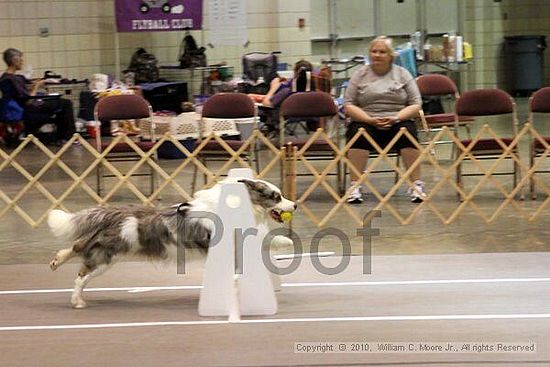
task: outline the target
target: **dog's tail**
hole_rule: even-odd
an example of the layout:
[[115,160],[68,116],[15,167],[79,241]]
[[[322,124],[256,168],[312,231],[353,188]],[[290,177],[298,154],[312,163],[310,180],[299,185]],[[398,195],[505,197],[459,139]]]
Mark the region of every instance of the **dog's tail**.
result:
[[72,219],[75,214],[67,213],[61,210],[54,209],[49,212],[48,219],[48,224],[51,230],[56,237],[66,238],[70,238],[75,233],[76,227]]

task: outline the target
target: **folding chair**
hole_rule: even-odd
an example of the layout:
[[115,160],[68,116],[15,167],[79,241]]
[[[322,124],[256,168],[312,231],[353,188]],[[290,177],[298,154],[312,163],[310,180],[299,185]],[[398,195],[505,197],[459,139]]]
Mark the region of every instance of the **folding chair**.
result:
[[[447,76],[440,74],[425,74],[417,78],[416,81],[423,99],[434,97],[442,97],[447,96],[452,98],[456,104],[456,100],[461,96],[454,82]],[[426,133],[430,140],[432,136],[432,132],[439,131],[445,126],[455,131],[455,111],[446,113],[427,114],[422,110],[420,113],[422,128]],[[458,116],[458,127],[463,127],[466,131],[469,139],[471,134],[469,125],[474,122],[474,118],[467,116]],[[436,144],[453,143],[448,140],[436,142]]]
[[[204,105],[202,111],[202,116],[200,122],[200,134],[201,140],[206,138],[212,134],[222,137],[229,147],[235,151],[241,148],[245,143],[240,137],[240,132],[237,127],[236,120],[241,119],[251,119],[255,129],[257,118],[257,109],[254,103],[250,97],[243,93],[218,93],[209,98]],[[209,161],[227,161],[233,154],[227,151],[218,141],[212,139],[197,153],[197,157],[206,167]],[[251,144],[250,149],[243,152],[240,157],[250,162],[254,159],[256,172],[259,172],[260,168],[258,153],[258,144],[255,142]],[[192,186],[192,191],[195,192],[198,169],[195,165]],[[196,145],[200,145],[200,140]]]
[[[499,89],[479,89],[465,92],[459,97],[455,106],[455,129],[460,123],[458,116],[467,116],[472,117],[487,116],[510,115],[511,121],[512,135],[509,137],[502,137],[501,139],[504,144],[508,146],[511,144],[517,134],[517,127],[518,123],[515,103],[512,97],[507,93]],[[469,152],[478,160],[497,159],[503,154],[504,150],[494,138],[483,138],[476,141]],[[462,176],[481,176],[485,174],[481,173],[462,173],[462,161],[456,166],[456,181],[459,186],[462,186]],[[512,172],[495,172],[491,175],[514,175],[513,183],[515,188],[518,181],[519,170],[517,162],[514,159]],[[473,143],[472,139],[461,140],[462,144],[467,148]],[[519,150],[516,146],[511,153],[519,156]],[[455,144],[456,152],[455,157],[459,157],[461,152]],[[502,125],[502,121],[494,122],[495,128],[497,124]],[[507,155],[506,159],[513,159]],[[465,160],[470,158],[464,156]]]
[[[320,127],[318,122],[319,118],[315,116],[290,116],[286,119],[279,110],[279,146],[283,146],[285,144],[286,140],[285,136],[293,136],[295,141],[297,138],[299,129],[308,134],[314,129],[312,126]],[[316,76],[310,71],[303,69],[297,73],[292,80],[291,89],[291,94],[305,92],[323,92],[330,95],[330,90],[321,90],[321,87],[326,87],[331,85],[331,80],[325,78],[319,75]],[[323,119],[322,127],[326,129],[326,125]],[[333,104],[336,103],[333,99]],[[282,103],[279,108],[282,108]]]
[[[285,124],[288,119],[297,119],[320,118],[320,127],[324,127],[326,118],[332,117],[338,114],[338,108],[334,100],[328,93],[322,92],[298,92],[291,95],[282,102],[280,109],[280,124],[281,130],[280,134],[284,134],[284,128]],[[310,160],[333,160],[335,157],[335,152],[326,140],[320,139],[312,142],[302,154]],[[295,138],[281,140],[286,144],[291,144],[301,150],[309,141],[308,137],[303,138]],[[342,193],[342,178],[341,165],[338,164],[337,171],[338,188]],[[300,175],[312,175],[310,174],[297,174]],[[283,182],[284,177],[281,177],[281,182]],[[338,141],[335,145],[339,145]],[[341,135],[337,134],[338,138]]]
[[243,75],[245,80],[249,80],[255,82],[262,77],[266,83],[269,84],[273,78],[277,76],[277,57],[274,53],[258,52],[250,52],[242,56]]
[[[528,107],[529,112],[528,117],[528,121],[534,128],[535,124],[535,114],[546,114],[550,113],[550,87],[545,87],[538,90],[530,97]],[[535,165],[535,159],[544,155],[545,148],[543,143],[539,139],[532,138],[530,146],[530,169]],[[530,191],[532,200],[536,199],[535,184],[532,177],[530,180]],[[550,173],[550,170],[537,170],[532,173]],[[550,145],[550,137],[543,136],[543,140]]]
[[[94,110],[96,147],[99,152],[103,152],[110,144],[110,142],[102,140],[101,133],[101,123],[113,120],[144,119],[150,119],[152,122],[152,108],[148,102],[142,96],[131,94],[124,94],[122,95],[114,95],[101,98],[95,106]],[[110,162],[139,161],[141,158],[137,152],[127,143],[117,143],[109,152],[104,159]],[[154,146],[154,123],[150,123],[151,129],[149,136],[144,137],[149,140],[143,140],[144,136],[137,136],[138,140],[134,142],[142,151],[147,152]],[[100,163],[97,170],[97,192],[100,196],[102,189],[103,178],[108,177],[116,177],[112,174],[104,174],[102,165]],[[155,170],[150,166],[150,173],[136,173],[132,176],[150,176],[150,188],[152,193],[155,188]],[[156,162],[157,157],[155,152],[152,157]]]

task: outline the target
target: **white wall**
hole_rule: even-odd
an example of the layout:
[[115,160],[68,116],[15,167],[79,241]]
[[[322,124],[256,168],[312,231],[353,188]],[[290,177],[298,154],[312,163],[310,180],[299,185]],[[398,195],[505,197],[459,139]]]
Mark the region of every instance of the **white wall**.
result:
[[[492,1],[480,0],[468,0],[464,3],[466,7],[464,32],[465,38],[473,44],[474,52],[474,62],[468,77],[468,85],[472,88],[495,87],[506,88],[506,73],[504,69],[504,58],[502,48],[505,36],[520,35],[545,35],[550,42],[550,1],[544,0],[506,0],[496,3]],[[545,52],[545,64],[543,85],[550,86],[550,53],[547,48]]]
[[[115,68],[113,0],[82,0],[78,1],[62,0],[0,0],[0,50],[14,46],[25,52],[26,62],[34,67],[34,77],[41,76],[45,70],[52,70],[68,78],[82,79],[98,72],[114,74]],[[503,86],[505,82],[502,66],[502,43],[504,35],[529,34],[542,34],[550,38],[550,0],[506,0],[496,3],[491,0],[466,0],[462,3],[464,7],[464,38],[473,44],[475,59],[467,78],[469,87]],[[317,62],[329,56],[329,43],[311,42],[310,26],[317,21],[310,10],[317,0],[292,0],[247,0],[250,46],[221,47],[207,50],[209,64],[224,61],[236,68],[236,72],[240,74],[240,57],[245,52],[282,50],[281,61],[291,64],[302,57]],[[175,63],[183,32],[153,32],[149,33],[128,33],[120,34],[121,67],[126,67],[135,48],[144,47],[155,54],[162,63]],[[363,54],[366,47],[366,40],[350,40],[338,45],[338,54],[343,55]],[[205,2],[205,26],[203,32],[195,31],[194,35],[199,42],[208,40],[208,7]],[[546,50],[545,85],[550,85],[550,53]],[[49,37],[39,37],[39,27],[49,27]],[[306,28],[298,28],[298,18],[305,18]],[[349,24],[352,29],[359,29],[354,23],[359,21],[355,20]],[[396,19],[404,14],[388,14]],[[355,18],[342,13],[343,19]],[[419,0],[431,5],[433,0]],[[353,0],[336,0],[341,3]],[[387,7],[398,7],[388,3]]]
[[[82,0],[78,1],[62,0],[0,0],[0,51],[12,46],[21,50],[25,53],[26,64],[34,66],[34,77],[39,77],[48,69],[68,78],[84,79],[97,72],[115,74],[115,60],[114,5],[112,0]],[[207,53],[209,64],[224,61],[236,68],[239,74],[241,67],[241,54],[254,51],[282,51],[281,60],[291,63],[302,57],[308,58],[311,53],[309,26],[311,22],[309,15],[309,0],[248,0],[248,26],[250,43],[248,47],[240,46],[208,48]],[[161,63],[177,63],[178,48],[185,32],[160,32],[142,33],[119,33],[121,69],[126,67],[135,48],[142,47],[155,54]],[[193,34],[199,43],[208,41],[208,5],[205,0],[204,31],[194,31]],[[46,37],[39,37],[40,27],[48,27],[50,35]],[[298,29],[298,18],[306,18],[306,28]]]

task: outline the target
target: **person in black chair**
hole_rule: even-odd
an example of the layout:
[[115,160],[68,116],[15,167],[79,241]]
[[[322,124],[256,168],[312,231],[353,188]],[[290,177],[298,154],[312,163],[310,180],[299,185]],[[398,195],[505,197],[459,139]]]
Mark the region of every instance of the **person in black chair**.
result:
[[40,87],[45,83],[45,79],[39,79],[32,82],[21,75],[15,73],[21,70],[24,62],[22,52],[13,48],[8,48],[3,53],[3,59],[7,66],[6,70],[0,77],[0,88],[2,92],[3,98],[10,98],[14,100],[23,108],[24,112],[25,133],[30,134],[36,134],[39,128],[46,123],[53,122],[57,127],[55,135],[57,143],[61,144],[68,140],[75,131],[75,123],[72,102],[69,100],[61,98],[40,98],[37,94]]
[[[310,62],[302,59],[295,63],[294,68],[294,77],[288,80],[280,77],[272,79],[269,90],[266,95],[252,94],[248,94],[256,103],[261,103],[260,110],[260,117],[265,124],[268,133],[272,131],[276,132],[279,121],[278,110],[283,101],[294,92],[306,91],[310,85],[306,73],[311,73],[313,66]],[[263,105],[264,109],[261,108]]]
[[256,102],[260,102],[264,107],[278,108],[280,105],[292,92],[305,90],[305,85],[305,81],[302,82],[298,81],[298,84],[304,84],[304,85],[298,85],[293,87],[293,81],[295,85],[300,72],[307,71],[311,72],[313,68],[312,64],[308,61],[304,60],[299,60],[294,66],[294,78],[287,80],[283,78],[279,77],[272,79],[269,90],[266,95],[249,94]]
[[[390,37],[380,36],[370,42],[368,50],[370,63],[355,71],[351,77],[345,96],[345,112],[351,121],[348,126],[346,135],[348,142],[363,128],[383,150],[388,145],[401,128],[405,128],[413,138],[417,141],[417,133],[414,118],[418,115],[422,102],[419,90],[414,79],[406,69],[393,63],[395,54]],[[362,136],[353,143],[348,153],[348,158],[359,173],[363,172],[367,166],[369,154],[374,148],[368,140]],[[402,157],[406,167],[409,168],[418,158],[420,153],[413,142],[404,136],[398,139],[393,147]],[[413,184],[409,189],[411,201],[417,203],[424,201],[427,196],[424,189],[424,183],[420,178],[420,164],[409,174]],[[351,172],[352,187],[356,187],[348,193],[347,203],[359,203],[363,202],[361,187],[356,185],[356,181],[360,179],[356,172]]]

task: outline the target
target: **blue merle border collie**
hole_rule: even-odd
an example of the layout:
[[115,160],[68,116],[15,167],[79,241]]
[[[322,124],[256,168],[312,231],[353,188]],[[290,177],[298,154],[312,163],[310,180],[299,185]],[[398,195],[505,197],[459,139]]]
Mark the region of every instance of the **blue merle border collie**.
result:
[[[206,253],[214,230],[214,223],[206,218],[189,214],[193,212],[206,212],[214,214],[221,191],[221,184],[239,182],[244,183],[249,193],[257,224],[264,223],[270,226],[270,222],[281,222],[281,212],[286,211],[292,212],[297,208],[295,203],[283,197],[279,188],[268,182],[254,179],[227,179],[208,189],[197,192],[192,200],[163,210],[144,206],[126,207],[95,207],[70,214],[61,210],[53,210],[49,213],[48,224],[52,232],[57,236],[70,241],[71,246],[59,251],[49,265],[51,270],[55,270],[66,261],[74,257],[79,257],[82,262],[75,284],[71,299],[71,303],[74,308],[83,308],[87,306],[82,296],[83,290],[90,280],[100,275],[110,268],[114,263],[124,257],[140,256],[152,260],[166,260],[174,257],[176,245],[181,244],[186,248],[197,248]],[[276,246],[293,244],[291,239],[280,235],[273,237],[271,244]]]

